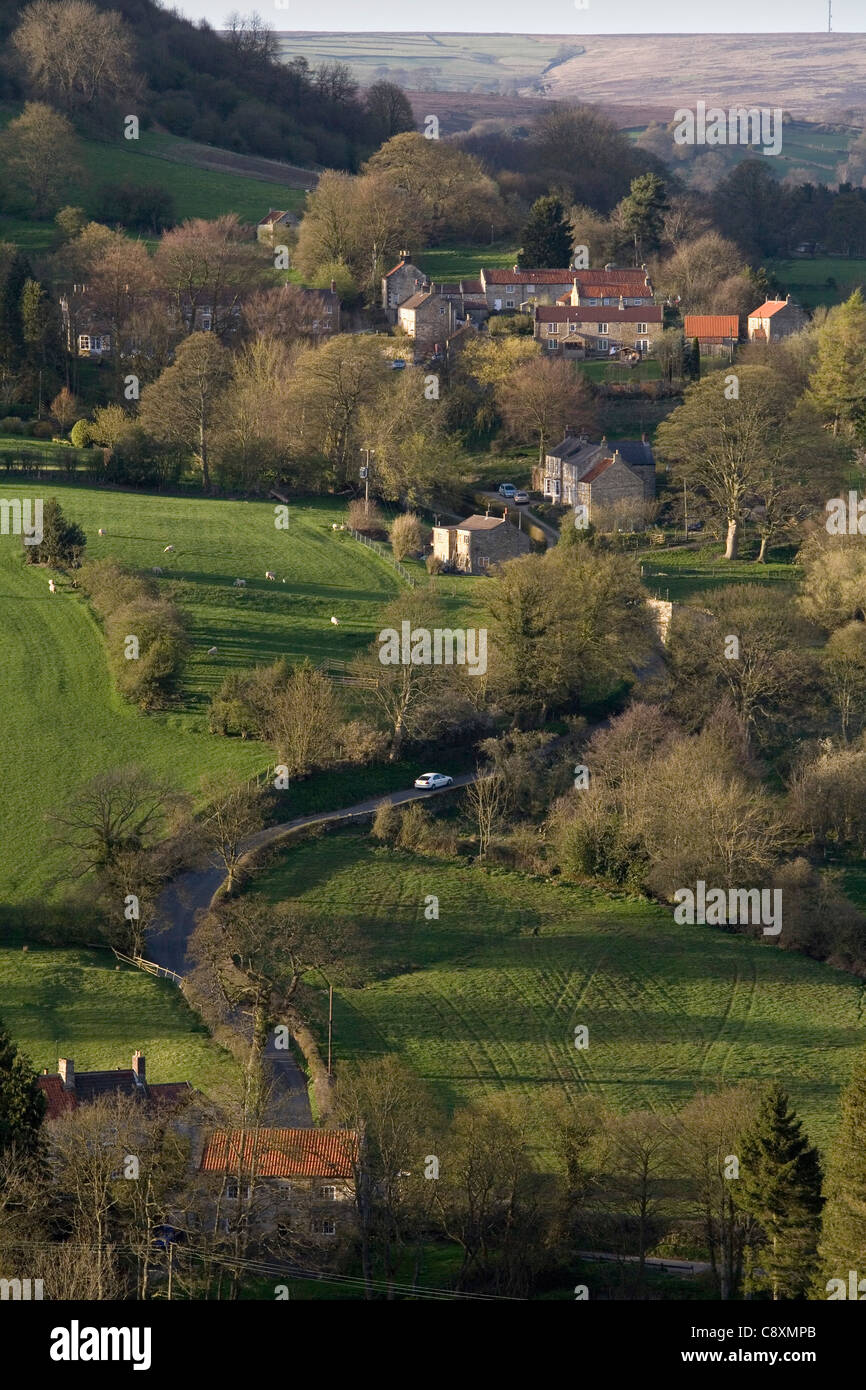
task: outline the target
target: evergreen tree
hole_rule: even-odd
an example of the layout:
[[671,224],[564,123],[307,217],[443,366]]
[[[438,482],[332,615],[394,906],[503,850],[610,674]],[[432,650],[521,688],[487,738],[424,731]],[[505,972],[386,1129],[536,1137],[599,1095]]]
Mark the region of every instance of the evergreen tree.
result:
[[553,269],[570,266],[572,250],[572,235],[562,202],[555,195],[540,197],[533,205],[522,235],[522,247],[518,257],[518,266],[523,269],[546,268]]
[[774,1300],[806,1296],[817,1264],[817,1247],[822,1201],[822,1171],[817,1149],[811,1146],[782,1086],[774,1084],[761,1104],[754,1122],[744,1136],[740,1156],[740,1174],[734,1196],[738,1205],[759,1224],[763,1237],[751,1253],[750,1286],[755,1289],[770,1289]]
[[689,374],[692,381],[699,381],[701,377],[701,370],[700,347],[699,340],[696,336],[692,341],[690,353]]
[[21,296],[30,272],[28,263],[13,243],[0,242],[0,366],[17,367],[24,343],[21,315]]
[[827,420],[832,421],[834,436],[840,427],[853,434],[859,443],[866,443],[866,303],[859,287],[846,302],[832,309],[817,334],[818,350],[816,368],[810,380],[809,397]]
[[13,1147],[20,1154],[35,1155],[39,1146],[39,1131],[44,1113],[45,1101],[29,1062],[18,1050],[5,1027],[0,1020],[0,1154]]
[[840,1278],[847,1281],[850,1269],[857,1270],[859,1278],[866,1277],[866,1049],[858,1055],[849,1083],[842,1092],[840,1104],[841,1113],[840,1124],[828,1165],[827,1201],[824,1213],[820,1249],[823,1272],[826,1278]]
[[664,181],[656,174],[646,173],[632,180],[629,194],[619,205],[617,211],[619,224],[633,238],[635,265],[641,264],[647,252],[657,250],[661,241],[665,212],[668,206]]
[[58,568],[79,563],[86,544],[86,536],[80,526],[65,517],[57,500],[53,498],[44,503],[42,523],[42,540],[36,545],[25,545],[25,558],[28,563],[49,565]]

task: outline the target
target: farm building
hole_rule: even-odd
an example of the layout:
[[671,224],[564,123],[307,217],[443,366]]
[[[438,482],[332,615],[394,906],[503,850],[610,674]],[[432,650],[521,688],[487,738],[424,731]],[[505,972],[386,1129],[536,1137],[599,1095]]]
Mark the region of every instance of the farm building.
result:
[[529,552],[531,543],[527,534],[510,523],[507,518],[473,515],[451,526],[439,526],[433,528],[433,553],[446,567],[474,575],[487,573],[493,565]]

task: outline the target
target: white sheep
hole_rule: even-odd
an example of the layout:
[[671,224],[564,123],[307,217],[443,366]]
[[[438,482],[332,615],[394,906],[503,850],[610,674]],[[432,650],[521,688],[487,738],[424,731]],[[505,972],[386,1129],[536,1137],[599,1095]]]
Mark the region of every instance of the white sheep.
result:
[[234,582],[234,586],[239,588],[246,587],[246,580],[242,578],[236,578]]
[[176,546],[172,545],[167,545],[164,549],[163,553],[169,553],[174,552]]
[[155,565],[152,569],[152,574],[159,576],[163,575],[164,572],[162,568]]
[[56,592],[56,585],[54,580],[50,579],[48,582],[49,591],[53,594]]
[[340,529],[338,525],[338,523],[332,523],[332,529],[336,531],[336,530]]
[[106,532],[104,528],[99,528],[98,530],[98,534],[99,536],[103,536],[107,533]]
[[218,651],[217,647],[214,646],[207,650],[207,656],[213,656],[217,655]]
[[335,616],[331,616],[330,621],[332,625],[339,625],[339,621]]
[[276,581],[276,574],[272,571],[269,570],[265,572],[265,576],[266,580],[272,581]]

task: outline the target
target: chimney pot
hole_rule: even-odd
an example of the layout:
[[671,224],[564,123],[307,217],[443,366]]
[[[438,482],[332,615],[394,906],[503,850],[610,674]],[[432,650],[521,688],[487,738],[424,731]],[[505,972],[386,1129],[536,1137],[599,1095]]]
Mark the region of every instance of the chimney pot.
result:
[[138,1049],[133,1053],[132,1064],[132,1068],[137,1084],[143,1086],[146,1084],[145,1061],[145,1057]]
[[60,1058],[58,1062],[58,1069],[64,1090],[70,1091],[75,1089],[74,1062],[72,1058]]

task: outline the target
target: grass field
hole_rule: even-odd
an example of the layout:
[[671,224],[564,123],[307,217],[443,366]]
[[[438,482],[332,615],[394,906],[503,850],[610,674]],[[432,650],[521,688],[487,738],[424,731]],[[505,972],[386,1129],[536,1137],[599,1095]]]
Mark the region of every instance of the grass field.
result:
[[419,253],[416,259],[417,266],[432,280],[440,282],[465,278],[477,278],[482,268],[508,268],[516,263],[518,247],[492,242],[488,247],[466,246],[444,246],[432,248]]
[[732,584],[755,583],[784,586],[785,591],[793,590],[798,580],[798,567],[792,563],[778,561],[756,564],[749,557],[750,550],[757,554],[757,547],[749,536],[740,550],[746,558],[731,562],[724,560],[724,547],[721,543],[711,542],[701,545],[699,549],[653,550],[641,558],[644,584],[657,598],[684,601],[711,590]]
[[866,258],[847,258],[839,256],[820,257],[786,260],[769,260],[766,267],[775,273],[786,291],[805,308],[812,309],[821,305],[831,306],[846,300],[856,288],[866,286]]
[[[46,812],[99,770],[138,761],[192,791],[204,774],[249,774],[267,767],[273,757],[262,744],[217,738],[207,733],[207,704],[229,671],[284,657],[347,660],[374,638],[380,609],[406,588],[388,564],[346,533],[332,532],[331,523],[345,515],[340,503],[307,499],[290,507],[289,530],[275,530],[273,503],[147,496],[44,481],[41,485],[0,483],[0,498],[57,495],[66,514],[84,526],[90,558],[113,557],[133,568],[163,567],[160,587],[178,602],[186,617],[192,646],[177,706],[168,712],[146,715],[122,702],[111,688],[101,633],[82,597],[62,580],[58,594],[49,595],[46,572],[22,564],[19,538],[0,536],[0,628],[5,659],[0,667],[0,698],[8,748],[18,752],[7,760],[0,817],[0,895],[10,902],[42,892],[59,863],[47,850]],[[450,622],[473,626],[483,616],[484,580],[457,579],[437,582]],[[267,568],[278,574],[276,584],[263,579]],[[245,590],[233,587],[236,576],[248,580]],[[173,555],[162,554],[166,544],[176,545]]]
[[18,944],[0,947],[0,1017],[37,1070],[56,1071],[58,1056],[73,1056],[77,1070],[97,1070],[131,1066],[132,1051],[137,1048],[145,1053],[148,1079],[153,1082],[187,1081],[210,1094],[233,1081],[237,1070],[230,1054],[215,1044],[176,986],[124,965],[116,970],[114,957],[107,951],[57,950],[32,944],[25,953]]
[[[212,218],[234,211],[243,222],[254,224],[272,207],[301,211],[306,194],[296,187],[230,170],[206,169],[175,160],[180,147],[186,143],[166,133],[142,131],[139,140],[119,139],[113,143],[81,140],[81,151],[85,178],[70,190],[67,201],[84,207],[92,216],[98,207],[100,186],[111,182],[158,186],[173,196],[177,222],[193,217]],[[0,239],[9,240],[34,253],[49,250],[55,229],[52,221],[38,222],[30,219],[0,216]],[[0,125],[7,123],[13,113],[0,114]]]
[[[354,919],[369,942],[375,982],[334,991],[334,1046],[337,1062],[392,1051],[402,1056],[451,1106],[500,1089],[532,1094],[539,1085],[555,1085],[571,1097],[586,1089],[619,1108],[646,1107],[670,1113],[703,1087],[784,1077],[813,1137],[823,1143],[829,1138],[839,1085],[844,1083],[855,1049],[866,1041],[863,981],[777,948],[708,928],[677,926],[668,912],[653,904],[468,865],[375,848],[375,841],[362,832],[346,830],[285,851],[259,878],[255,887],[272,900],[299,897],[321,912]],[[423,903],[430,893],[439,897],[439,921],[425,920]],[[589,1026],[589,1049],[576,1051],[573,1031],[579,1023]]]
[[386,75],[413,89],[497,91],[506,86],[540,77],[548,65],[566,53],[577,54],[583,50],[575,37],[542,35],[439,33],[337,33],[293,32],[276,34],[285,60],[303,55],[312,66],[335,61],[348,63],[357,79],[366,85]]

